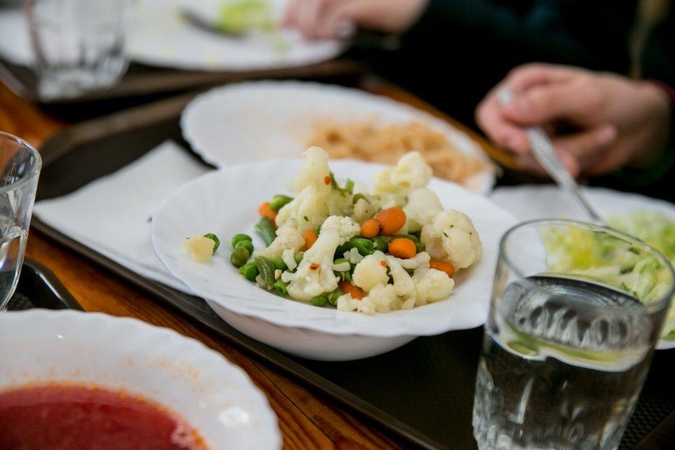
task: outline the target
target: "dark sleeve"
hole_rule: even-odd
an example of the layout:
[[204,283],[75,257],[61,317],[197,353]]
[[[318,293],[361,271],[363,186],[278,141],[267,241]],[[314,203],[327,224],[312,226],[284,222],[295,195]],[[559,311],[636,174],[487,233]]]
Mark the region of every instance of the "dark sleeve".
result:
[[[410,39],[418,41],[424,40],[433,42],[434,37],[449,51],[454,45],[473,45],[471,41],[479,37],[493,45],[511,50],[513,64],[535,61],[542,61],[578,65],[589,68],[627,73],[630,65],[629,41],[638,3],[634,0],[542,0],[538,1],[510,0],[431,0],[424,14],[408,34]],[[468,39],[452,42],[440,42],[443,36],[459,36],[453,29],[461,31]]]
[[644,78],[658,80],[672,87],[675,87],[675,12],[671,12],[658,22],[647,36],[644,45],[641,60],[641,77]]

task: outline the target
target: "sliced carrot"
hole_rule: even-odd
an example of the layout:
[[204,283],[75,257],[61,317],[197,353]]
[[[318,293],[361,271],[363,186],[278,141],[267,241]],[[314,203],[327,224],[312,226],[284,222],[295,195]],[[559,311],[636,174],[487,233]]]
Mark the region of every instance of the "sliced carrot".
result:
[[311,248],[318,238],[318,236],[315,230],[311,229],[308,229],[302,232],[305,244],[305,249],[307,249]]
[[357,299],[363,299],[364,295],[363,291],[358,287],[354,285],[348,281],[342,280],[338,282],[340,288],[344,294],[349,294],[352,298]]
[[267,216],[272,222],[276,227],[276,218],[278,213],[271,208],[270,203],[271,202],[263,202],[265,203],[261,204],[258,210],[260,216]]
[[374,219],[369,219],[364,222],[361,227],[361,235],[366,238],[371,238],[375,237],[379,234],[380,230],[380,222],[373,218]]
[[450,278],[455,274],[455,269],[451,262],[436,259],[432,258],[429,263],[430,268],[431,268],[445,272]]
[[388,252],[393,256],[399,258],[406,259],[411,258],[415,256],[417,252],[415,243],[411,240],[406,238],[395,238],[389,243],[388,248]]
[[395,207],[391,207],[378,212],[374,217],[380,224],[380,235],[392,235],[398,232],[406,223],[406,215],[402,208]]

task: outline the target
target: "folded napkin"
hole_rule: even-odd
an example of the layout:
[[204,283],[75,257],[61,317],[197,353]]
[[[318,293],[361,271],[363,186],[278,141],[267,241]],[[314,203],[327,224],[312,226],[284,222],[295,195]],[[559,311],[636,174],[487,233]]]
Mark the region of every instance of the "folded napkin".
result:
[[65,196],[36,202],[33,214],[48,225],[125,267],[145,277],[187,293],[192,293],[183,283],[172,275],[153,251],[150,236],[151,217],[160,206],[164,198],[181,185],[198,177],[211,170],[203,166],[184,149],[173,141],[166,141],[137,160],[114,173],[96,180]]

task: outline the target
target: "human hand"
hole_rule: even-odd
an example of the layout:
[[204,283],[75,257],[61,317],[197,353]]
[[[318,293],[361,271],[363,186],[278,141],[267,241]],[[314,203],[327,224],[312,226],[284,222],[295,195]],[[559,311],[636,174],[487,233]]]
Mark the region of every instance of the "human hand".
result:
[[[516,153],[520,169],[541,175],[545,173],[531,155],[529,140],[521,127],[532,125],[544,126],[570,173],[575,177],[602,175],[622,167],[644,167],[658,160],[669,137],[671,112],[667,96],[651,84],[614,74],[596,72],[568,66],[537,64],[524,65],[512,70],[503,81],[493,88],[479,104],[476,110],[476,123],[493,142]],[[501,89],[509,89],[515,96],[508,102],[499,101]]]
[[389,33],[400,33],[411,27],[420,16],[426,7],[429,0],[290,0],[282,19],[282,26],[299,29],[304,38],[311,40],[318,39],[331,39],[344,37],[345,28],[350,29],[356,26]]

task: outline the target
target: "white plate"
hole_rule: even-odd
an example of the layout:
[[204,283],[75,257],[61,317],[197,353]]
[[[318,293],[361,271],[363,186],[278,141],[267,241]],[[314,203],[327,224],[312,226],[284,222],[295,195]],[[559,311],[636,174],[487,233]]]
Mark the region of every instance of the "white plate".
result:
[[[135,61],[155,66],[197,70],[218,71],[241,71],[275,69],[302,66],[329,60],[339,55],[344,49],[344,45],[336,41],[307,42],[302,39],[299,33],[292,30],[283,30],[275,37],[256,36],[239,38],[222,36],[201,29],[189,23],[180,16],[178,7],[185,1],[195,2],[191,0],[141,0],[138,4],[129,49],[131,58]],[[223,0],[199,0],[199,11],[211,11],[215,14]],[[269,0],[277,15],[282,11],[287,0]],[[283,40],[283,50],[277,45]]]
[[[534,186],[527,185],[512,187],[498,187],[492,193],[490,198],[501,207],[513,213],[521,221],[542,218],[568,218],[580,220],[589,220],[586,216],[574,206],[556,186]],[[607,217],[626,213],[630,211],[659,211],[675,221],[675,205],[666,201],[652,198],[641,195],[617,191],[605,188],[593,187],[583,187],[582,191],[587,200],[591,203],[600,214]],[[675,348],[675,340],[662,340],[657,344],[657,349]]]
[[[257,206],[277,193],[288,193],[290,183],[305,163],[304,158],[279,160],[273,159],[219,169],[182,186],[165,200],[152,218],[151,237],[154,250],[170,271],[198,295],[207,300],[218,314],[236,328],[272,346],[303,357],[328,360],[346,360],[370,356],[398,347],[418,336],[439,334],[451,330],[474,328],[485,322],[496,261],[498,241],[504,231],[517,221],[512,215],[496,206],[482,195],[468,190],[456,184],[433,179],[428,186],[437,193],[445,208],[452,208],[466,213],[473,221],[483,243],[484,253],[482,259],[469,270],[459,272],[452,296],[446,300],[410,310],[371,315],[322,308],[282,298],[267,292],[241,277],[229,261],[231,237],[242,231],[256,237],[253,227],[258,220]],[[193,261],[181,246],[182,240],[196,233],[214,233],[221,238],[221,250],[206,264]],[[374,173],[385,166],[349,160],[332,160],[330,166],[338,180],[350,179],[370,186]]]
[[[270,158],[301,157],[307,147],[306,143],[316,131],[317,125],[329,119],[344,122],[375,120],[379,124],[407,123],[416,120],[440,132],[461,151],[487,159],[480,146],[465,133],[432,115],[403,103],[355,89],[312,82],[288,81],[267,81],[263,80],[231,84],[213,89],[198,96],[189,103],[183,112],[180,123],[184,138],[204,160],[218,167]],[[468,179],[467,188],[480,193],[487,193],[492,189],[495,179],[492,170],[486,170]]]
[[119,318],[98,313],[88,313],[66,310],[59,311],[35,309],[21,312],[3,312],[0,317],[0,390],[30,383],[61,382],[92,384],[111,389],[119,389],[153,400],[175,412],[198,430],[211,449],[281,449],[282,441],[276,417],[265,396],[252,382],[245,372],[199,342],[185,337],[172,330],[153,326],[132,318]]

